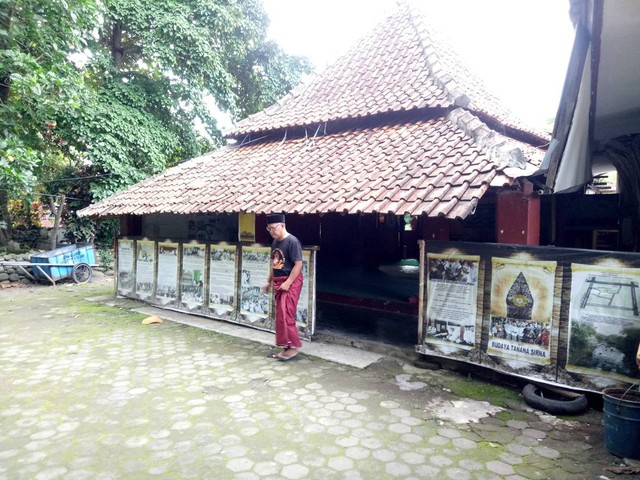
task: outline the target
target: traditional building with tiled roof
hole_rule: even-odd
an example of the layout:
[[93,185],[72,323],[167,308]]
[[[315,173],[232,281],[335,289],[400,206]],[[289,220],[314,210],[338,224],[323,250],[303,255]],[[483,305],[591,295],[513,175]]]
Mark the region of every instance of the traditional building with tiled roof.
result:
[[289,213],[381,213],[421,215],[454,219],[466,219],[490,187],[509,185],[537,169],[545,152],[538,148],[548,140],[543,135],[521,126],[498,101],[484,90],[481,83],[460,65],[453,53],[435,39],[416,13],[404,7],[381,24],[339,60],[306,85],[301,85],[275,104],[243,120],[226,135],[233,144],[165,171],[82,211],[82,215],[103,216],[248,212],[262,214],[277,211]]
[[[537,195],[526,178],[539,169],[548,140],[545,134],[525,126],[492,96],[409,6],[402,6],[331,66],[266,109],[243,120],[227,133],[228,145],[151,177],[81,211],[81,216],[122,217],[123,233],[156,238],[200,239],[186,229],[187,222],[207,217],[220,220],[213,241],[238,241],[239,216],[253,217],[256,243],[269,243],[270,239],[264,230],[266,213],[285,212],[290,229],[306,244],[319,245],[318,272],[336,272],[334,266],[374,267],[417,256],[417,239],[447,239],[536,244],[538,224]],[[413,296],[400,294],[397,301],[409,302]],[[321,300],[323,275],[319,276],[317,288]]]

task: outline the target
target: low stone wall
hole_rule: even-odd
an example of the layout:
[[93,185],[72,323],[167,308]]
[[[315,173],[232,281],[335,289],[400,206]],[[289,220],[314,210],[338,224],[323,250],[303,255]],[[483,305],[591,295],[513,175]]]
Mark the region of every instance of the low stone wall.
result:
[[[28,284],[32,283],[20,268],[17,267],[5,266],[1,264],[3,262],[29,262],[32,254],[33,253],[29,253],[17,254],[5,254],[0,256],[0,285],[4,284],[21,283]],[[32,269],[26,268],[28,272]]]

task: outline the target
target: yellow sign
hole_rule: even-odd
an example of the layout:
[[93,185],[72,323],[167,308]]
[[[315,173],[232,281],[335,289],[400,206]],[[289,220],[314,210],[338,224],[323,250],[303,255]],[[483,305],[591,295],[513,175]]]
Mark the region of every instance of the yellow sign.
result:
[[251,213],[245,213],[241,212],[239,215],[239,241],[244,242],[255,242],[255,214]]

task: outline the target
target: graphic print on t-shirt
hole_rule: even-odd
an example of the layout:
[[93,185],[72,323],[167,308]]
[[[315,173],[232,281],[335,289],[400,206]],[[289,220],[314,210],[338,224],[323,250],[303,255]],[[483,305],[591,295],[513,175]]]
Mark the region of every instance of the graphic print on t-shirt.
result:
[[272,257],[272,265],[274,270],[279,270],[283,269],[285,262],[285,258],[283,253],[281,249],[276,248],[273,252]]

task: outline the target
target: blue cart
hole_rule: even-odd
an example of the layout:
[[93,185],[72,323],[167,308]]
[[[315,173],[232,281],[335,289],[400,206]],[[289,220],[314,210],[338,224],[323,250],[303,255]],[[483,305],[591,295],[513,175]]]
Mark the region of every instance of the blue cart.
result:
[[[54,285],[58,281],[68,278],[72,278],[75,283],[86,283],[92,278],[92,267],[97,267],[94,246],[91,244],[74,244],[50,251],[30,256],[30,262],[2,262],[3,265],[17,267],[29,278],[36,281],[41,280],[46,280],[50,282]],[[26,268],[30,268],[30,273]]]

